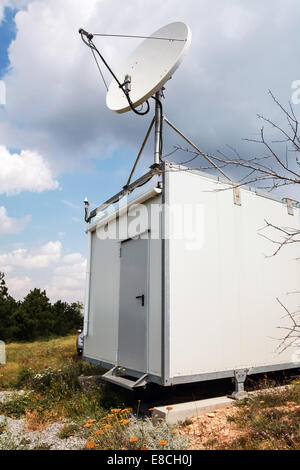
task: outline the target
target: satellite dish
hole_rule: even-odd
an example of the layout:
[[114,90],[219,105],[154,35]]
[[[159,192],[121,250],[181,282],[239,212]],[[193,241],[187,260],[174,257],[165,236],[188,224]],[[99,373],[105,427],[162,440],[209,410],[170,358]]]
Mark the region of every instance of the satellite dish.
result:
[[[170,79],[179,66],[191,43],[191,32],[189,27],[182,22],[173,22],[159,29],[141,43],[130,56],[115,75],[122,84],[127,81],[130,88],[129,96],[134,107],[141,105],[154,94],[162,88],[166,81]],[[119,87],[117,81],[113,80],[108,89],[106,100],[108,108],[119,113],[124,113],[131,110],[130,106],[123,90]]]

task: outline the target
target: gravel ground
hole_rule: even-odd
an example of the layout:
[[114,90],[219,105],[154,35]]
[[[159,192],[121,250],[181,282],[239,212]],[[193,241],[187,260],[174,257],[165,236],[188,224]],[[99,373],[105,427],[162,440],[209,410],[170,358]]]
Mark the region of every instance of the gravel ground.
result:
[[[33,431],[26,430],[24,419],[14,419],[0,415],[0,450],[21,450],[25,449],[30,450],[39,448],[53,450],[75,450],[84,448],[86,443],[86,438],[82,437],[78,432],[68,438],[60,439],[58,435],[62,428],[67,424],[73,424],[66,421],[61,421],[53,423],[41,430]],[[10,396],[17,394],[21,395],[25,393],[24,391],[12,392],[5,391],[0,393],[0,402],[2,403],[9,400]]]
[[39,431],[26,431],[25,424],[23,419],[13,419],[0,416],[0,427],[5,426],[5,429],[0,436],[0,449],[5,450],[10,450],[14,449],[19,450],[25,449],[29,450],[36,449],[63,450],[72,450],[83,449],[86,443],[86,439],[76,434],[70,437],[61,440],[57,435],[67,422],[59,422],[53,423]]
[[24,395],[26,392],[22,390],[20,391],[0,391],[0,403],[4,403],[6,401],[11,397],[9,396],[16,395]]

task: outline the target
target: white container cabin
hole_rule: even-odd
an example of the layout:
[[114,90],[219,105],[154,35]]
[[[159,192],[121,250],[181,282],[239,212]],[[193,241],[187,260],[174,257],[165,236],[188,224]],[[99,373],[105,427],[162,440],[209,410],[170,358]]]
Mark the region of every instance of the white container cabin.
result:
[[269,229],[260,230],[269,222],[279,227],[300,228],[300,211],[297,203],[283,200],[267,193],[245,187],[234,190],[232,186],[217,177],[166,162],[160,170],[156,168],[130,186],[131,193],[126,205],[121,201],[111,206],[107,204],[99,207],[115,207],[114,211],[94,212],[88,228],[89,250],[86,289],[84,339],[84,360],[109,368],[103,379],[131,389],[152,382],[165,386],[229,377],[235,377],[237,386],[236,391],[241,393],[246,375],[256,373],[296,368],[300,366],[294,349],[289,348],[280,353],[278,347],[285,332],[277,327],[287,327],[291,324],[277,298],[292,312],[299,304],[300,268],[298,243],[289,244],[272,257],[277,245],[270,240],[280,240],[280,233]]

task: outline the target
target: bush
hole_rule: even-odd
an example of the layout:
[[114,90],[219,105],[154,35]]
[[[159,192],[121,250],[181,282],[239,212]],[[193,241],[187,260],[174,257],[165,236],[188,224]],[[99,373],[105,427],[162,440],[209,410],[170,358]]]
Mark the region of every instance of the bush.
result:
[[31,341],[43,338],[49,338],[53,336],[64,336],[76,330],[82,326],[82,306],[79,302],[70,304],[65,302],[59,301],[52,305],[47,297],[46,292],[36,288],[29,292],[22,302],[16,302],[8,293],[4,278],[4,274],[0,271],[0,339],[6,341]]
[[153,424],[151,418],[142,419],[132,414],[132,409],[124,408],[126,409],[113,409],[98,422],[94,419],[88,420],[84,427],[87,431],[87,442],[86,449],[113,450],[175,450],[186,449],[190,446],[188,436],[184,435],[174,426],[169,424],[164,420],[159,421],[158,424]]

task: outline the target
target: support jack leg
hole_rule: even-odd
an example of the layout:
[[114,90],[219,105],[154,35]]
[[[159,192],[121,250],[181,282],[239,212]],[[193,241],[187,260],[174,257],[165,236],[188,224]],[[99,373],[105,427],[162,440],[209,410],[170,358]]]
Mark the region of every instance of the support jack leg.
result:
[[236,370],[234,373],[235,391],[229,396],[234,399],[240,400],[244,399],[248,397],[248,393],[245,391],[244,386],[245,381],[247,377],[248,371],[248,369],[239,369],[241,370]]

